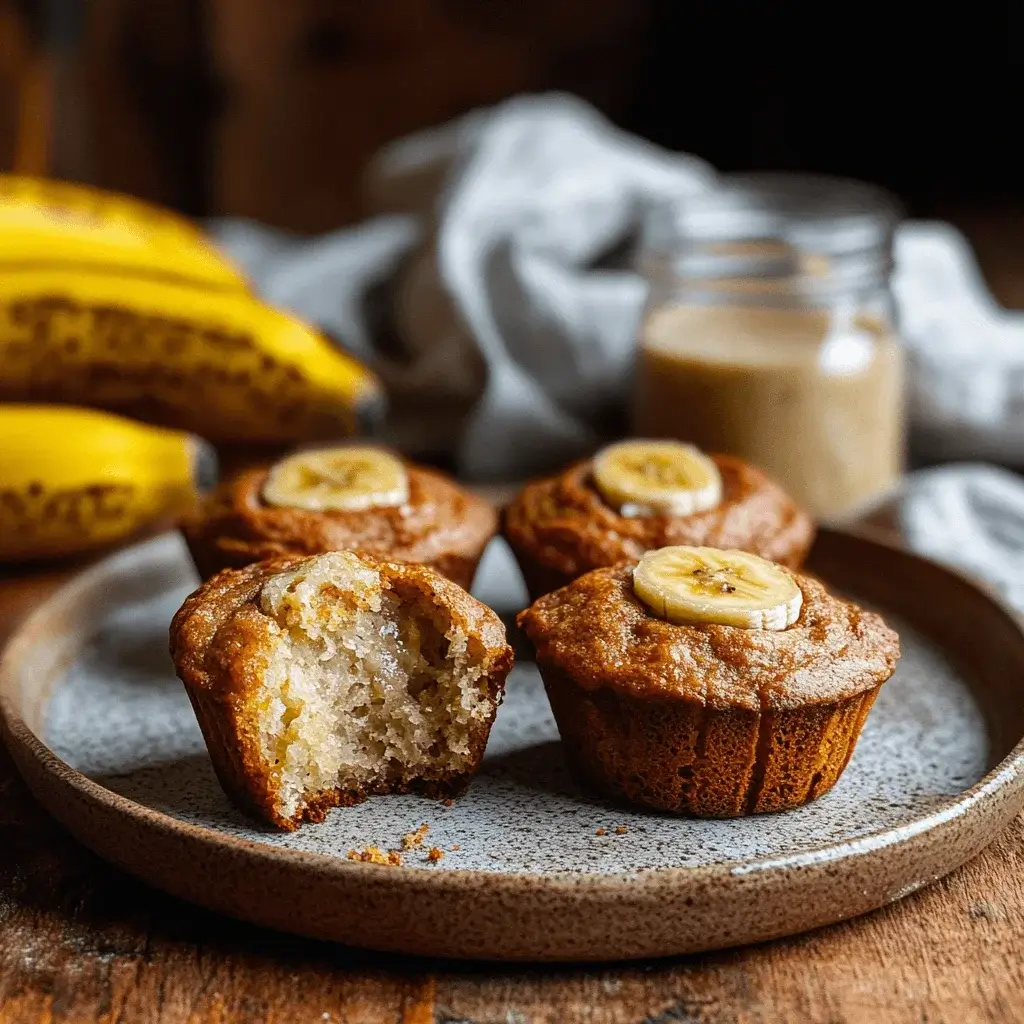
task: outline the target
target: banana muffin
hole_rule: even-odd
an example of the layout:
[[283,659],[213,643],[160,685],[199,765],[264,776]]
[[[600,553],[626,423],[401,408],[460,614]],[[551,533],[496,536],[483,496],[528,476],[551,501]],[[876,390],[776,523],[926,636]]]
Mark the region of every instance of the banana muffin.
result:
[[335,550],[353,550],[387,560],[425,564],[468,589],[484,550],[497,529],[497,513],[489,502],[465,491],[445,475],[407,462],[384,447],[347,445],[339,447],[302,451],[271,466],[246,470],[218,487],[182,525],[182,531],[199,574],[204,579],[225,568],[238,568],[253,562],[286,554],[309,555]]
[[573,465],[559,474],[530,482],[503,514],[503,532],[518,561],[528,589],[534,599],[595,568],[635,563],[645,551],[665,546],[683,544],[746,550],[791,568],[800,568],[816,533],[811,517],[761,471],[736,457],[708,455],[691,445],[665,440],[631,440],[607,446],[590,459]]
[[899,639],[880,617],[828,593],[822,583],[745,552],[677,545],[646,553],[636,567],[598,568],[536,601],[517,618],[532,643],[570,767],[581,779],[608,795],[657,809],[701,817],[729,817],[795,808],[830,790],[848,763],[864,722],[882,684],[893,674],[899,655]]
[[374,794],[417,791],[433,797],[455,795],[466,786],[479,765],[513,659],[498,616],[445,577],[424,566],[383,562],[344,551],[306,557],[284,557],[217,574],[186,600],[169,629],[171,654],[194,708],[215,769],[227,794],[240,808],[288,831],[305,821],[322,821],[329,807],[352,805]]

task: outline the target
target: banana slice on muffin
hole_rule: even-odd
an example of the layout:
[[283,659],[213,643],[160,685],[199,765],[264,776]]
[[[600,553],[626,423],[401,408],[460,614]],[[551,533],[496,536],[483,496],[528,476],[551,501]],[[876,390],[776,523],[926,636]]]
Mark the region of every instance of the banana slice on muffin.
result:
[[646,553],[632,572],[635,594],[660,617],[677,624],[715,623],[743,628],[783,630],[798,619],[803,596],[792,576],[775,565],[750,553],[702,547],[673,546]]
[[685,516],[717,507],[722,497],[722,477],[714,461],[694,446],[671,440],[631,440],[610,445],[599,452],[593,463],[594,481],[601,494],[625,516],[636,516],[660,514]]
[[425,566],[390,563],[344,551],[304,558],[284,557],[217,574],[186,600],[171,624],[171,653],[194,708],[216,771],[228,795],[243,809],[287,830],[324,818],[329,807],[354,804],[373,794],[416,791],[434,796],[451,795],[464,788],[479,765],[513,659],[499,617],[452,582]]
[[285,459],[271,468],[262,490],[263,500],[270,505],[316,511],[328,510],[359,511],[372,508],[395,507],[403,505],[409,498],[409,480],[405,465],[397,456],[383,449],[367,446],[352,446],[328,450],[302,452]]

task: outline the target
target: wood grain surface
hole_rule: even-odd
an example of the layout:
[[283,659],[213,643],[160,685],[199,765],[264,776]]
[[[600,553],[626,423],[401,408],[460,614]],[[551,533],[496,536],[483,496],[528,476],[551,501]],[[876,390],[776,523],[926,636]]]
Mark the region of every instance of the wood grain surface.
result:
[[[0,1023],[5,1024],[239,1021],[411,1024],[664,1024],[773,1021],[874,1022],[1004,1022],[1024,1019],[1024,819],[1020,819],[979,858],[939,883],[872,915],[792,939],[729,952],[646,964],[593,968],[500,968],[385,957],[269,933],[215,916],[157,893],[100,862],[64,835],[34,804],[0,751]],[[997,294],[1007,305],[1024,306],[1024,220],[1017,216],[960,219],[976,241]],[[49,570],[0,578],[0,637],[66,576],[68,570]]]

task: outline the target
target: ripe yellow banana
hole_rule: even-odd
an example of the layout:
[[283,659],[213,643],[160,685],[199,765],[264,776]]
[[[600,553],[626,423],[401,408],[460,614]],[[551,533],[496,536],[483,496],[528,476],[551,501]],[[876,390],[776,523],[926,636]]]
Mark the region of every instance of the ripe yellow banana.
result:
[[776,565],[751,553],[702,547],[671,546],[646,552],[633,571],[633,589],[637,596],[659,617],[678,624],[719,624],[751,629],[782,630],[797,621],[802,605],[802,592],[791,575]]
[[272,467],[262,491],[263,500],[272,505],[318,511],[327,510],[359,511],[373,508],[402,506],[409,498],[408,472],[401,459],[384,449],[370,446],[351,446],[301,452],[291,456]]
[[623,516],[671,515],[686,516],[713,508],[721,502],[722,483],[719,471],[714,461],[694,446],[671,440],[629,440],[607,446],[594,456],[592,474],[597,488],[608,503],[617,508]]
[[78,269],[95,270],[101,267],[138,276],[196,283],[210,289],[246,290],[248,284],[239,269],[192,222],[169,211],[128,197],[73,184],[28,177],[0,175],[0,273],[21,269],[60,267],[72,274]]
[[71,271],[52,269],[0,270],[0,400],[63,403],[94,406],[199,434],[216,443],[242,442],[281,443],[348,436],[379,413],[383,400],[373,374],[304,322],[268,306],[245,292],[211,291],[167,280],[113,275],[100,268]]
[[210,489],[216,481],[216,460],[207,442],[183,433],[143,425],[94,410],[52,406],[0,405],[0,560],[10,561],[71,554],[122,540],[145,525],[165,517],[177,517],[190,509],[199,493]]

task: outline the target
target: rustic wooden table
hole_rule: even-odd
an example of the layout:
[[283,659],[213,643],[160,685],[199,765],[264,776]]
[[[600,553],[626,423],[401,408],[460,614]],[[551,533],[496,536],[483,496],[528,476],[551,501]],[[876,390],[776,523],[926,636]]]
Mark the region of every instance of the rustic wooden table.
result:
[[[348,1024],[572,1024],[680,1024],[684,1022],[820,1021],[837,1022],[996,1022],[1024,1020],[1024,817],[973,863],[925,890],[864,918],[762,946],[651,963],[573,967],[536,967],[455,964],[372,954],[274,934],[213,915],[163,895],[102,863],[68,837],[34,803],[0,750],[0,1024],[31,1022],[190,1022],[207,1021],[344,1022]],[[973,238],[993,288],[1004,303],[1024,308],[1024,213],[958,217]],[[66,568],[0,578],[0,640],[24,613],[67,577]]]

